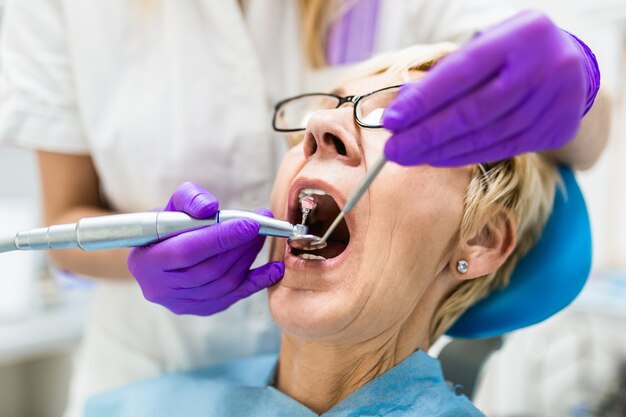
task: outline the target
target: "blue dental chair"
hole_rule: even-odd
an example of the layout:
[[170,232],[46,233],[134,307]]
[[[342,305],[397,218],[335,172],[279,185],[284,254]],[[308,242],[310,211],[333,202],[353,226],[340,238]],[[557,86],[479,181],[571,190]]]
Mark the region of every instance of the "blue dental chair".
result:
[[521,259],[511,277],[510,283],[506,288],[494,292],[464,313],[446,334],[456,339],[443,349],[439,356],[446,379],[463,387],[463,391],[470,399],[474,392],[477,377],[483,364],[490,354],[501,346],[503,334],[538,323],[555,314],[570,304],[582,290],[590,273],[592,258],[592,245],[589,219],[584,199],[573,173],[569,168],[560,167],[559,171],[563,181],[563,188],[557,190],[552,213],[544,229],[542,237],[532,250]]

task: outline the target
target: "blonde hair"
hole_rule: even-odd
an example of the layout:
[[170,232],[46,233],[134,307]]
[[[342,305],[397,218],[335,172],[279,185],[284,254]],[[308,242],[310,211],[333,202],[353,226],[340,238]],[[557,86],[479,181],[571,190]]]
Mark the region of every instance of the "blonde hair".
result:
[[[559,183],[559,177],[555,165],[539,154],[524,154],[491,165],[485,175],[477,166],[473,173],[465,195],[463,216],[458,231],[449,244],[451,248],[477,234],[486,232],[480,229],[492,218],[501,214],[504,209],[510,214],[516,226],[516,238],[515,247],[511,254],[500,268],[492,273],[475,279],[464,281],[459,285],[442,301],[433,318],[430,333],[432,342],[440,336],[471,306],[495,289],[508,285],[511,274],[520,258],[532,248],[540,236],[551,211],[556,188]],[[349,75],[351,80],[380,73],[402,74],[408,82],[408,74],[410,70],[427,71],[443,57],[456,49],[456,45],[449,43],[418,45],[399,51],[376,56],[350,70]]]
[[336,0],[299,0],[300,17],[301,21],[303,49],[310,65],[315,68],[326,66],[325,46],[327,39],[327,33],[331,23],[331,10],[335,9],[336,5]]
[[444,300],[436,312],[431,325],[431,342],[440,336],[471,306],[494,290],[508,285],[510,277],[518,261],[532,248],[539,238],[552,209],[556,188],[560,182],[555,165],[539,154],[523,154],[496,164],[484,174],[476,167],[465,196],[464,211],[459,231],[452,242],[463,242],[484,231],[477,228],[485,225],[489,219],[502,213],[504,208],[512,217],[517,229],[517,237],[513,251],[500,268],[490,274],[475,279],[464,281]]

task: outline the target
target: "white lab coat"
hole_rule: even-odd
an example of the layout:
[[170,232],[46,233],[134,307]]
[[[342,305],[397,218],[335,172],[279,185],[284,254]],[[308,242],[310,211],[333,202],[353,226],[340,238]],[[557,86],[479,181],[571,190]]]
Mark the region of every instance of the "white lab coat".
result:
[[[223,208],[267,208],[272,181],[280,154],[279,140],[271,131],[271,104],[287,96],[320,88],[311,81],[319,78],[305,68],[300,44],[300,27],[295,0],[244,1],[245,15],[240,12],[238,0],[156,0],[156,10],[135,14],[132,0],[6,0],[2,37],[0,85],[0,142],[55,152],[90,155],[96,167],[104,196],[114,210],[139,211],[163,206],[178,184],[191,179],[217,195]],[[264,294],[258,294],[213,317],[175,316],[164,308],[145,301],[135,281],[99,283],[76,365],[67,416],[80,416],[84,398],[117,385],[253,353],[277,350],[279,333],[271,321]],[[375,51],[393,50],[413,44],[458,39],[509,14],[491,1],[382,0]]]

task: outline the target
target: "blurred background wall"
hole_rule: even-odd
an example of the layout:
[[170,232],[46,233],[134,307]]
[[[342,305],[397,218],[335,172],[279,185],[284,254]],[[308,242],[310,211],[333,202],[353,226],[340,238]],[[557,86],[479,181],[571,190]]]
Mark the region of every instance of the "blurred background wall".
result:
[[[586,41],[599,58],[604,86],[608,87],[614,99],[614,124],[608,149],[594,168],[578,175],[589,205],[594,237],[594,260],[593,275],[581,298],[567,311],[548,321],[507,338],[504,346],[489,362],[482,377],[482,383],[475,399],[489,416],[609,416],[608,411],[598,415],[599,404],[607,401],[618,386],[620,364],[626,360],[626,162],[624,103],[626,89],[623,80],[626,39],[623,34],[626,23],[626,0],[504,0],[515,6],[537,8],[548,12],[560,26],[567,29]],[[59,417],[64,406],[72,355],[79,340],[89,298],[89,285],[48,271],[43,257],[33,254],[4,255],[0,261],[0,417]],[[39,224],[39,192],[35,159],[30,151],[0,147],[0,234]]]

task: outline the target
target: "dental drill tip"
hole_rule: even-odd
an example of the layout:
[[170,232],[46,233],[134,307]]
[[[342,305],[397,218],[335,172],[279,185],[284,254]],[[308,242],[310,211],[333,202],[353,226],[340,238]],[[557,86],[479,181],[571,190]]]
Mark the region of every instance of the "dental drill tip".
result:
[[304,225],[311,211],[315,209],[316,205],[315,199],[310,195],[307,196],[302,198],[300,202],[302,209],[302,219],[301,224]]
[[301,200],[302,209],[304,210],[305,209],[310,211],[314,209],[316,205],[315,199],[311,196],[307,196]]

